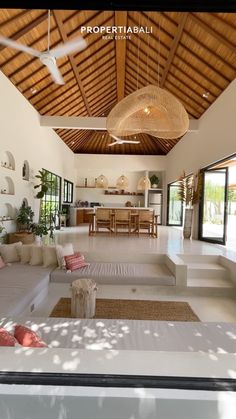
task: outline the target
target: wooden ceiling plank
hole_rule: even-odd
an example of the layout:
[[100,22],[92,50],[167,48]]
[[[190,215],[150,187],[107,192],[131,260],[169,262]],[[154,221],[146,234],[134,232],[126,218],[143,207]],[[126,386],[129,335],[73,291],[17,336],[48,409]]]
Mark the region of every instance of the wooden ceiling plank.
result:
[[[76,101],[78,105],[78,99],[77,101],[78,95],[77,97],[78,93],[76,92],[69,98],[60,105],[62,106],[58,107],[58,106],[53,109],[50,115],[51,116],[64,115],[68,112],[70,111],[71,107],[68,109],[69,106],[75,106],[74,103]],[[79,109],[77,110],[81,109],[86,110],[84,103],[79,102],[80,106],[81,105]],[[79,116],[81,115],[79,112],[77,116]]]
[[[69,60],[71,64],[76,79],[82,96],[89,116],[91,116],[91,113],[87,99],[84,89],[81,79],[74,57],[70,54],[69,56]],[[63,42],[67,42],[68,38],[64,28],[62,19],[59,11],[55,10],[54,11],[54,18],[57,24],[59,31],[60,34],[63,40]]]
[[188,17],[188,13],[186,13],[188,12],[182,13],[175,35],[175,36],[172,42],[171,48],[169,52],[168,58],[160,81],[160,87],[163,87],[169,70],[171,66],[173,59],[173,58],[178,47],[179,42],[183,32],[186,21]]
[[[202,64],[202,63],[207,67],[211,69],[217,76],[223,79],[228,82],[232,81],[227,77],[226,78],[225,74],[216,69],[216,68],[205,59],[204,59],[202,55],[199,55],[193,51],[193,50],[188,47],[182,42],[180,40],[179,44],[182,48],[186,50],[189,55],[191,55],[198,61]],[[221,88],[222,91],[222,85],[220,88]]]
[[197,17],[195,13],[190,13],[189,15],[192,20],[193,21],[204,29],[207,33],[212,35],[215,38],[222,44],[234,52],[235,52],[235,45],[218,32],[216,31],[208,25],[198,17]]
[[[20,38],[26,34],[31,30],[41,23],[47,18],[48,14],[47,10],[46,12],[41,13],[37,18],[34,19],[28,24],[13,34],[11,35],[11,39],[15,41],[16,41]],[[1,45],[0,47],[0,51],[4,50],[6,47],[6,45]]]
[[[179,91],[176,86],[169,82],[169,80],[166,81],[167,85],[167,90],[168,90],[181,101],[185,108],[188,114],[192,117],[198,119],[200,115],[200,113],[181,97],[182,92]],[[174,88],[173,90],[169,88],[168,89],[168,84],[171,84],[171,87]],[[191,108],[191,112],[190,110]]]
[[[176,84],[168,78],[168,83],[172,85],[174,87],[181,93],[185,96],[198,107],[202,109],[202,111],[203,113],[206,109],[207,108],[203,106],[202,103],[200,103],[192,96],[186,92],[183,87],[183,89],[178,85]],[[204,101],[203,97],[202,100],[203,101]],[[175,78],[176,80],[178,79],[176,78]],[[184,85],[183,86],[184,88]]]
[[189,67],[193,72],[194,73],[196,73],[204,79],[205,79],[211,84],[215,86],[215,88],[216,88],[221,91],[222,89],[222,87],[217,84],[213,79],[209,77],[199,68],[198,69],[195,67],[190,63],[184,59],[183,58],[180,54],[176,53],[176,56],[184,65]]
[[[91,73],[91,75],[85,77],[86,83],[84,83],[84,87],[86,91],[86,87],[96,80],[101,76],[103,76],[107,75],[107,73],[109,74],[114,71],[115,60],[110,60],[110,58],[108,58],[107,61],[104,61],[103,66],[102,66],[95,72]],[[109,68],[107,67],[106,66],[107,63],[109,66]],[[106,69],[105,72],[103,67],[107,68]]]
[[[220,13],[209,13],[211,16],[215,18],[219,22],[225,26],[227,26],[229,30],[231,30],[235,31],[236,29],[236,25],[234,25],[230,22],[229,21],[222,18],[219,14]],[[234,20],[235,22],[235,19]]]
[[[101,96],[103,95],[103,93],[107,92],[107,90],[111,89],[116,81],[116,78],[114,73],[114,76],[112,80],[107,82],[107,83],[103,85],[93,93],[89,95],[87,95],[87,98],[90,104],[92,102],[94,98],[96,99],[99,95]],[[101,95],[100,94],[100,93],[101,91]]]
[[[116,66],[117,88],[117,98],[118,102],[124,98],[125,77],[125,73],[126,51],[126,38],[124,39],[117,39],[116,42]],[[127,25],[127,11],[116,11],[115,14],[115,26],[121,26],[126,27]]]
[[107,86],[113,84],[113,83],[116,78],[116,76],[113,70],[113,68],[111,68],[111,71],[103,79],[98,82],[100,83],[96,83],[87,90],[86,89],[86,94],[88,99],[95,93],[93,92],[98,92]]
[[[155,73],[157,73],[157,67],[153,65],[152,65],[154,62],[151,57],[148,57],[148,65],[146,60],[146,63],[142,57],[141,59],[140,53],[140,49],[139,51],[139,63],[142,63],[144,67],[148,67],[149,71],[151,70]],[[133,50],[127,49],[128,50],[128,54],[127,60],[130,60],[131,58],[129,55],[130,54],[132,56],[132,59],[137,61],[137,57]],[[165,67],[159,64],[160,67],[163,71]],[[155,63],[156,65],[156,61]]]
[[[59,92],[55,95],[53,94],[50,100],[46,100],[46,105],[45,104],[45,97],[39,100],[37,104],[37,107],[40,109],[45,106],[48,106],[49,105],[58,99],[61,98],[62,101],[65,94],[72,89],[77,86],[77,84],[75,80],[73,83],[74,84],[69,85],[69,86],[65,84],[64,86],[60,85],[59,89],[56,90],[57,93],[57,91]],[[42,102],[42,105],[39,104]],[[72,79],[74,80],[74,78]]]
[[[144,74],[147,75],[147,79],[148,84],[158,84],[158,75],[156,72],[155,77],[149,73],[151,72],[150,71],[148,72],[144,70],[140,65],[139,67],[139,75],[141,75],[143,76]],[[130,69],[134,70],[135,72],[136,68],[137,60],[136,62],[133,58],[129,57],[129,62],[127,63]],[[132,66],[131,64],[132,62]],[[146,78],[145,76],[144,77]]]
[[[31,101],[32,99],[32,103],[33,103],[35,107],[39,101],[45,99],[47,96],[48,98],[48,93],[47,89],[51,88],[51,94],[55,92],[60,89],[60,85],[55,84],[53,80],[52,80],[42,88],[38,89],[36,93],[32,94],[29,96],[27,96],[27,99]],[[64,73],[61,71],[60,71],[63,78],[65,81],[66,76],[71,73],[71,69],[70,69]],[[37,81],[36,85],[40,83],[51,75],[49,73],[48,75]],[[37,97],[37,96],[41,95],[44,91],[47,91],[47,93],[35,102],[34,101]],[[74,77],[72,74],[72,77],[71,77],[66,80],[66,84],[67,83],[71,82]],[[23,92],[22,90],[22,94],[28,91],[30,89],[28,88]]]
[[109,94],[103,95],[103,100],[99,99],[92,103],[91,105],[91,109],[94,110],[94,106],[96,109],[96,106],[101,105],[102,107],[102,105],[105,100],[111,96],[115,96],[114,94],[116,89],[115,85],[114,88],[112,90],[108,90],[107,89],[108,93]]
[[[109,101],[108,99],[103,107],[102,106],[96,107],[93,111],[93,113],[96,117],[95,113],[96,115],[96,112],[101,113],[103,113],[104,106],[107,107],[112,103],[114,103],[114,99],[115,101],[114,97],[112,98],[113,97],[109,98]],[[115,97],[116,99],[116,96]]]
[[40,108],[38,109],[40,113],[44,114],[45,112],[49,115],[52,110],[52,116],[54,111],[59,108],[60,109],[64,107],[65,107],[69,100],[71,104],[71,101],[74,96],[79,97],[80,94],[79,89],[78,89],[73,92],[73,94],[65,94],[60,102],[60,103],[53,104],[52,106],[48,107],[48,104],[46,104]]
[[[114,88],[112,92],[110,92],[105,96],[104,96],[103,100],[105,100],[106,102],[105,105],[106,106],[108,102],[107,101],[107,100],[113,100],[114,102],[114,97],[116,100],[116,88]],[[91,106],[93,113],[97,111],[102,107],[102,103],[99,101],[95,101],[97,102],[94,102]]]

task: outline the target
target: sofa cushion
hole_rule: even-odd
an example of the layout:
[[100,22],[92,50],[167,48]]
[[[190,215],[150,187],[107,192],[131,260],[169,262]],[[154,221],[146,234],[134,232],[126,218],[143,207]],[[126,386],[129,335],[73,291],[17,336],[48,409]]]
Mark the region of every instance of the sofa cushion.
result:
[[42,247],[43,265],[44,267],[55,266],[59,265],[58,264],[56,251],[56,247],[54,246],[44,246]]
[[16,341],[13,335],[10,334],[6,329],[2,328],[0,328],[0,346],[15,346]]
[[42,340],[36,332],[25,326],[21,325],[16,325],[15,328],[14,336],[21,345],[25,347],[47,347],[47,344],[44,342]]
[[74,253],[73,245],[71,243],[67,243],[63,245],[57,245],[56,247],[56,251],[57,255],[58,265],[60,269],[65,269],[66,267],[65,261],[64,257],[66,256],[73,255]]
[[5,266],[6,268],[6,265],[1,256],[0,257],[0,269],[4,268]]
[[50,273],[50,278],[52,282],[69,283],[78,278],[91,278],[102,284],[119,284],[162,285],[175,285],[175,278],[169,270],[164,264],[150,264],[104,262],[90,262],[89,266],[82,268],[70,273],[66,273],[64,270],[56,269]]
[[40,246],[34,245],[33,247],[32,245],[31,252],[30,265],[35,266],[44,264],[43,263],[43,259],[42,246]]
[[9,263],[16,262],[20,261],[20,249],[22,245],[22,242],[16,242],[18,243],[8,244],[4,244],[0,245],[0,254],[2,257],[5,263]]
[[66,269],[72,272],[81,268],[88,266],[90,264],[85,262],[84,257],[81,253],[78,252],[73,255],[65,256]]
[[30,262],[31,256],[32,245],[28,244],[29,245],[25,245],[23,244],[20,249],[20,260],[21,264],[25,264]]

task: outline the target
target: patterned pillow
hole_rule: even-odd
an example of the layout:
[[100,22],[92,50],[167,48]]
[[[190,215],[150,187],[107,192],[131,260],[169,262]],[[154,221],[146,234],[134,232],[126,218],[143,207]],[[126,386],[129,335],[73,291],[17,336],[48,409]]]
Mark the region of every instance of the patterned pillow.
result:
[[26,327],[22,325],[16,325],[14,335],[17,340],[22,346],[27,347],[47,347],[47,344],[41,340],[41,338],[33,331],[27,327]]
[[13,335],[10,334],[6,329],[2,328],[0,328],[0,346],[15,346],[16,341]]
[[86,263],[83,255],[82,255],[78,252],[72,255],[65,256],[66,269],[72,272],[78,269],[85,267],[89,265],[89,263]]
[[1,256],[0,257],[0,269],[4,268],[6,265]]

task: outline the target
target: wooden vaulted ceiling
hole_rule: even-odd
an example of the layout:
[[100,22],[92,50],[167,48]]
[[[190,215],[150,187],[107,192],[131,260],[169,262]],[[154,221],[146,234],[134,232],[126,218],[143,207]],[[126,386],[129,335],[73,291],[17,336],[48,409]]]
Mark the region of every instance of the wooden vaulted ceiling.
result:
[[[84,35],[88,45],[85,50],[59,59],[57,63],[66,83],[62,86],[54,84],[47,69],[38,59],[10,48],[0,45],[0,69],[24,95],[41,115],[88,116],[107,116],[109,112],[120,99],[136,90],[149,84],[159,85],[172,93],[182,102],[191,118],[199,118],[223,91],[236,76],[236,13],[125,12],[103,11],[62,11],[54,10],[51,16],[51,48],[59,44],[79,35],[81,26],[139,26],[152,27],[152,34],[131,35],[131,39],[124,40],[104,39],[101,33]],[[106,132],[62,129],[56,129],[57,135],[76,153],[149,154],[166,154],[179,140],[166,141],[141,134],[137,136],[141,144],[131,144],[108,146],[112,140]],[[0,9],[0,34],[42,51],[47,48],[47,10],[14,10]]]

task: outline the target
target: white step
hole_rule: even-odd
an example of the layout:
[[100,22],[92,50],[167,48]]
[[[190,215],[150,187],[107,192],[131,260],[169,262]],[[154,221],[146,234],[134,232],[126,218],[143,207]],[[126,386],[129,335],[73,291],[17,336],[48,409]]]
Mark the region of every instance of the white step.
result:
[[216,278],[189,278],[187,281],[187,286],[190,287],[200,287],[219,288],[236,288],[236,283],[235,283],[228,279]]
[[197,278],[202,279],[200,278],[217,279],[225,279],[229,277],[229,273],[227,269],[221,265],[217,263],[188,263],[188,267],[187,278]]

